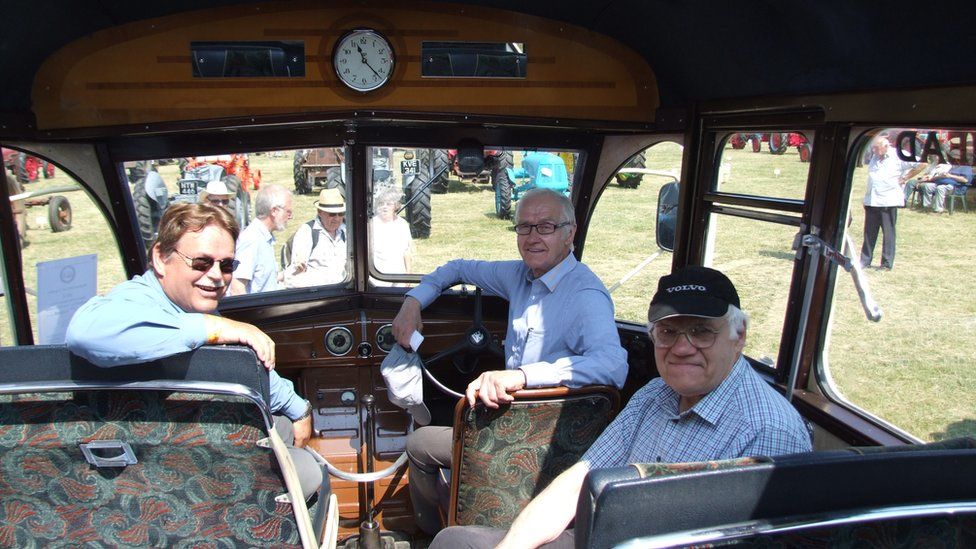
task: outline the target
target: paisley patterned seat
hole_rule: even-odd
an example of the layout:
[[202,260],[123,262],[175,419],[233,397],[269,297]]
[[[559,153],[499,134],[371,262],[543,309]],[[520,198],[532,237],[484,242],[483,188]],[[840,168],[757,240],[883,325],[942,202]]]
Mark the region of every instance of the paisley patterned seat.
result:
[[462,398],[456,409],[454,432],[455,437],[449,518],[450,525],[478,525],[507,528],[521,509],[553,479],[576,462],[595,440],[612,419],[619,407],[619,396],[614,388],[600,386],[577,389],[557,388],[515,392],[515,402],[492,411],[478,404],[472,411]]

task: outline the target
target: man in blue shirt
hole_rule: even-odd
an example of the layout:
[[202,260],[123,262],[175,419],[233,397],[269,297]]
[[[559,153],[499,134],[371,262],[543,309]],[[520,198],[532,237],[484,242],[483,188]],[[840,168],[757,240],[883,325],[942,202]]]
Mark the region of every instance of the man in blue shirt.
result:
[[453,527],[438,534],[430,549],[470,547],[574,547],[573,530],[564,530],[573,518],[582,484],[589,470],[642,462],[688,462],[751,456],[769,456],[811,451],[811,439],[799,415],[785,399],[758,376],[742,355],[749,319],[739,308],[739,299],[733,284],[721,272],[693,265],[662,277],[649,309],[649,335],[655,347],[655,360],[660,375],[639,390],[576,465],[562,473],[521,512],[508,532],[482,527]]
[[[147,272],[117,286],[106,295],[93,297],[76,312],[67,328],[66,343],[72,352],[97,365],[107,367],[145,362],[194,349],[207,344],[242,344],[252,348],[261,362],[270,370],[270,408],[273,413],[287,417],[290,421],[275,420],[284,442],[302,448],[312,434],[311,404],[296,394],[292,382],[279,376],[273,369],[275,364],[275,343],[256,326],[221,317],[217,313],[217,304],[229,285],[236,262],[234,255],[237,224],[225,209],[203,204],[179,204],[169,208],[160,221],[158,237],[151,251],[151,267]],[[291,453],[307,496],[322,483],[322,474],[312,456],[303,451]]]
[[[471,405],[479,398],[489,409],[513,401],[509,393],[525,388],[602,384],[622,387],[627,377],[627,356],[620,344],[615,325],[612,300],[603,284],[588,267],[578,262],[571,252],[576,226],[572,203],[562,194],[546,189],[536,189],[526,193],[518,203],[515,215],[518,249],[523,260],[494,262],[462,260],[450,261],[422,279],[420,285],[410,291],[393,323],[393,333],[400,344],[409,349],[412,332],[422,330],[421,311],[443,291],[459,282],[474,284],[509,301],[509,323],[504,345],[506,370],[486,372],[470,383],[466,390],[466,396]],[[418,525],[431,535],[442,527],[437,506],[436,478],[438,467],[450,467],[452,430],[448,427],[422,427],[409,436],[406,449],[410,460],[410,492]]]
[[239,266],[234,270],[231,295],[238,295],[273,291],[281,288],[279,275],[275,258],[273,232],[284,230],[292,216],[292,193],[280,185],[267,185],[258,192],[255,201],[255,219],[242,230],[236,244],[236,256]]
[[944,211],[946,197],[951,193],[957,192],[957,189],[963,189],[971,184],[973,177],[973,166],[960,165],[954,166],[941,176],[928,179],[926,183],[922,185],[922,191],[923,207],[931,207],[935,213],[940,213]]

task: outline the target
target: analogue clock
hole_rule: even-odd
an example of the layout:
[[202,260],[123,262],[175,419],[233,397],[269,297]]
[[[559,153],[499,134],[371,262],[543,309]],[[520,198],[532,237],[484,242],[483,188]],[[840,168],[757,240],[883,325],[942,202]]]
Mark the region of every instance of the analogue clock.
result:
[[351,89],[360,92],[368,92],[379,88],[388,82],[393,72],[395,59],[393,50],[387,39],[375,30],[367,29],[355,29],[345,34],[337,41],[333,54],[333,66],[340,81]]

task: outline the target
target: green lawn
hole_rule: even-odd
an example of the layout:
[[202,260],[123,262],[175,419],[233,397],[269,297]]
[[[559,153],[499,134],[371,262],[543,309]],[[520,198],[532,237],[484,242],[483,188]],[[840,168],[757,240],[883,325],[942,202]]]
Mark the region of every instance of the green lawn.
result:
[[[965,284],[969,279],[969,251],[976,249],[975,212],[943,216],[906,208],[899,213],[898,255],[894,272],[868,271],[868,279],[885,316],[880,323],[866,322],[848,274],[839,273],[824,367],[833,381],[833,389],[853,403],[926,441],[976,432],[976,303]],[[668,178],[647,175],[637,189],[622,188],[613,183],[606,188],[592,217],[582,259],[611,287],[629,274],[634,275],[613,292],[617,318],[642,323],[658,278],[671,269],[671,254],[657,249],[653,233],[658,191]],[[731,276],[740,291],[743,307],[752,317],[747,353],[769,363],[777,360],[794,254],[791,247],[796,228],[721,215],[716,221],[708,262]],[[415,270],[423,273],[450,258],[514,259],[518,257],[510,221],[495,218],[491,186],[451,181],[450,193],[432,196],[433,227],[430,239],[416,242]],[[67,194],[74,208],[74,226],[68,233],[53,233],[37,220],[46,217],[45,208],[28,209],[31,245],[24,250],[25,276],[30,289],[36,286],[36,262],[90,253],[98,254],[98,289],[104,293],[123,278],[119,253],[105,221],[82,192]],[[800,162],[794,148],[782,156],[729,150],[724,154],[722,191],[802,199],[809,165]],[[263,184],[279,183],[293,189],[291,153],[251,155],[252,169],[261,169]],[[679,171],[681,148],[671,143],[650,149],[647,168]],[[861,167],[854,173],[851,234],[856,247],[860,247],[864,175]],[[278,245],[314,215],[316,195],[295,196],[294,217],[284,234],[278,234]],[[159,167],[164,180],[175,189],[176,165]],[[68,182],[59,174],[56,179],[28,185],[28,191]],[[12,342],[7,317],[0,319],[0,342]],[[636,273],[630,271],[657,253],[657,257]]]

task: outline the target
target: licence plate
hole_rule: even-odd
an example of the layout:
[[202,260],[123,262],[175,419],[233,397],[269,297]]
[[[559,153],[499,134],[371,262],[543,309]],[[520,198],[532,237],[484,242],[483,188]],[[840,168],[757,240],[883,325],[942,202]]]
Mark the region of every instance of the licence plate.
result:
[[412,160],[402,160],[400,164],[401,164],[401,174],[415,174],[419,172],[420,166],[419,159]]

